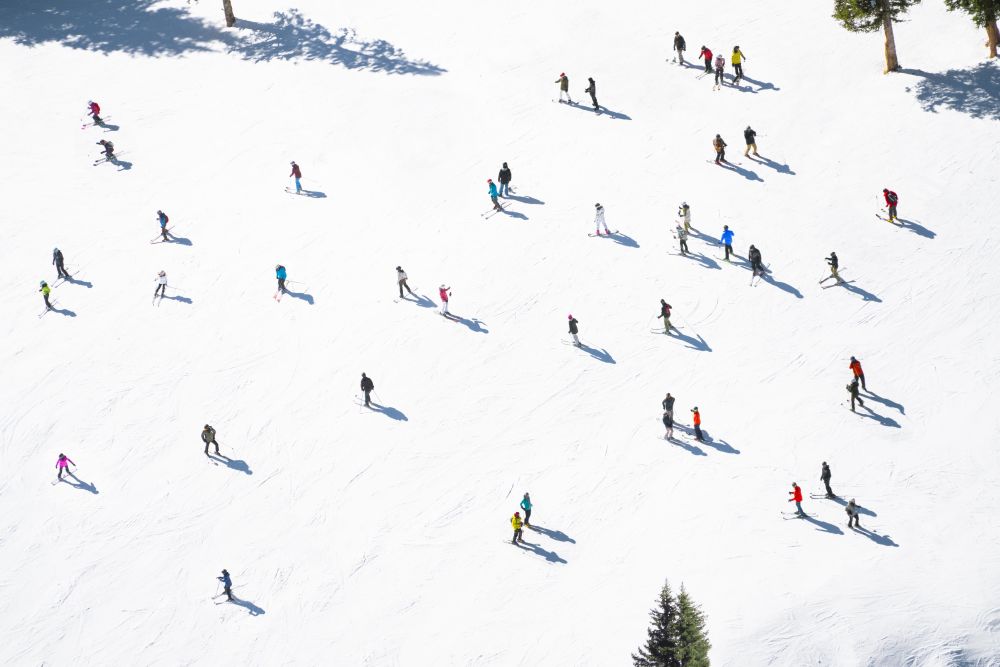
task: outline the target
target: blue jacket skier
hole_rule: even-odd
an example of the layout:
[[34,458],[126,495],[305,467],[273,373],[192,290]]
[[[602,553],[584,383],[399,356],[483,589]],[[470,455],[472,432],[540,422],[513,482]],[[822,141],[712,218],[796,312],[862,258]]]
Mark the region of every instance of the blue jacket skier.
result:
[[732,248],[732,244],[734,236],[734,232],[729,229],[728,225],[724,225],[724,231],[719,241],[725,246],[725,261],[729,261],[730,254],[736,255]]
[[169,221],[168,216],[161,210],[157,210],[157,217],[161,230],[161,234],[164,241],[168,241],[167,229],[167,225]]
[[232,583],[230,575],[226,569],[222,569],[222,576],[216,578],[223,583],[224,588],[224,592],[226,595],[228,600],[232,602],[233,598],[231,591],[232,587]]
[[530,526],[530,519],[532,508],[532,503],[530,499],[529,493],[526,492],[519,506],[525,511],[524,524]]
[[276,265],[276,275],[278,282],[278,288],[279,292],[283,294],[287,292],[285,285],[285,281],[287,277],[287,273],[285,267],[279,264],[280,265]]
[[499,193],[496,185],[492,179],[488,179],[489,195],[491,199],[494,206],[494,210],[502,210],[502,207],[499,205],[498,200]]

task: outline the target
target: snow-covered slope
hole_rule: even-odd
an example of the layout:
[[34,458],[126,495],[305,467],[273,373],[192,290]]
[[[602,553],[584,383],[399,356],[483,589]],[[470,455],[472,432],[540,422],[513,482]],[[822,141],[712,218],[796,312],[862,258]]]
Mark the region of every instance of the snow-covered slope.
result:
[[[644,638],[648,612],[664,579],[685,586],[706,611],[717,665],[997,665],[1000,642],[997,415],[992,403],[1000,361],[991,340],[998,315],[998,245],[990,226],[998,208],[998,69],[982,62],[982,37],[967,19],[928,2],[896,29],[903,74],[881,75],[880,38],[841,31],[822,2],[690,3],[331,3],[305,0],[294,9],[257,0],[237,0],[238,28],[225,30],[217,3],[14,2],[0,8],[0,109],[7,122],[3,165],[0,387],[0,660],[7,664],[622,665]],[[718,52],[742,46],[751,89],[712,91],[711,80],[667,61],[674,29],[683,31],[692,60],[703,42]],[[817,494],[823,460],[832,465],[834,490],[861,503],[869,535],[850,531],[840,504],[806,498],[810,521],[782,521],[792,481]],[[712,442],[665,442],[658,403],[669,390],[683,424],[697,404]],[[751,288],[748,268],[719,261],[722,224],[733,227],[740,256],[757,244],[774,278]],[[59,311],[43,316],[36,282],[56,276],[47,259],[57,244],[79,281],[53,290]],[[581,101],[587,75],[596,78],[604,115],[552,102],[562,70]],[[843,404],[851,354],[862,359],[871,391],[870,410],[852,414]],[[520,199],[488,221],[486,185],[506,160]],[[678,257],[670,231],[680,200],[692,205],[697,260]],[[510,546],[509,518],[526,490],[536,503],[526,550]],[[898,191],[904,228],[875,219],[881,188]],[[49,485],[60,450],[75,460],[86,485]],[[87,99],[99,100],[116,132],[79,128]],[[660,297],[672,303],[681,336],[653,335]],[[239,606],[211,604],[222,567],[234,574]],[[707,164],[716,131],[727,140],[740,172]],[[354,401],[362,370],[374,378],[380,411],[366,411]],[[828,252],[838,252],[848,286],[820,289]],[[206,461],[198,433],[212,423],[229,461]],[[154,244],[156,209],[167,212],[182,243]],[[604,204],[614,239],[588,237],[596,201]],[[113,139],[124,166],[94,165],[99,137]],[[754,126],[766,164],[742,158],[742,128]],[[293,158],[317,198],[284,193]],[[394,303],[397,263],[424,300]],[[455,323],[434,315],[440,283],[452,286]],[[286,265],[294,294],[273,302],[275,263]],[[584,350],[564,345],[568,312],[579,318]],[[181,291],[150,304],[157,270]]]

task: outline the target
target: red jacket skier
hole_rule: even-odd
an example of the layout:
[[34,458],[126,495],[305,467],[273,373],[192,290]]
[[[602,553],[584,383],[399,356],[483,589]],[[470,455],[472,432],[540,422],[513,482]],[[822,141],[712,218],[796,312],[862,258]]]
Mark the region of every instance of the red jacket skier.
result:
[[442,303],[440,314],[445,316],[449,316],[448,309],[450,290],[451,288],[443,284],[439,288],[439,296]]
[[700,52],[698,56],[704,58],[705,66],[705,73],[712,73],[712,63],[713,55],[712,51],[705,46],[702,46]]
[[896,208],[898,203],[898,194],[886,188],[883,190],[883,194],[889,213],[889,221],[891,222],[897,219],[897,212]]
[[800,515],[804,515],[801,505],[803,498],[801,487],[798,486],[797,483],[793,482],[793,491],[789,492],[793,497],[788,500],[788,502],[795,502],[798,514]]
[[853,373],[854,377],[860,381],[863,389],[866,389],[864,372],[860,363],[853,355],[849,366],[850,369]]
[[302,177],[301,171],[299,167],[294,160],[291,163],[291,170],[290,177],[294,177],[295,181],[296,193],[300,193],[302,189],[300,180]]
[[89,111],[88,115],[92,116],[95,124],[99,124],[103,121],[100,117],[100,107],[97,103],[93,101],[89,101],[88,104]]

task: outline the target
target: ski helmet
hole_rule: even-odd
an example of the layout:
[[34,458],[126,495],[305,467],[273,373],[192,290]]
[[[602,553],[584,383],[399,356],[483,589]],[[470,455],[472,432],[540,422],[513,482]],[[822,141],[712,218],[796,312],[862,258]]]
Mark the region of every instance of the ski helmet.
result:
[[516,511],[515,514],[516,517],[519,517],[520,516],[519,511]]
[[573,318],[572,314],[569,314],[568,317],[568,319],[573,319]]
[[490,183],[492,183],[492,179],[490,178],[488,178],[487,182]]
[[885,193],[887,193],[888,192],[888,188],[884,188],[883,191]]
[[401,266],[397,266],[396,269],[398,271],[402,271]]
[[599,203],[595,203],[595,208],[601,208],[601,204]]
[[57,247],[53,249],[53,253],[55,253],[59,252],[59,249]]
[[46,284],[47,283],[43,280],[44,281],[40,281],[40,286],[45,286]]

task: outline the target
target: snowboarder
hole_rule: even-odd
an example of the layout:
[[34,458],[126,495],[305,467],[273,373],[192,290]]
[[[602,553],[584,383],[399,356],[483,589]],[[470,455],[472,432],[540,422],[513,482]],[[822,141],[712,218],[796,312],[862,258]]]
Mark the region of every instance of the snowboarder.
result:
[[849,518],[848,527],[851,528],[860,528],[859,517],[859,511],[855,499],[852,498],[844,509]]
[[168,216],[161,210],[157,210],[157,219],[159,223],[162,237],[163,241],[169,241],[167,230],[167,225],[169,221]]
[[232,590],[232,581],[229,573],[226,569],[222,569],[222,576],[216,577],[223,584],[224,588],[224,593],[227,597],[228,601],[233,601]]
[[514,532],[512,544],[516,544],[520,541],[523,541],[522,536],[522,529],[523,523],[519,512],[515,512],[511,520],[511,524],[513,528]]
[[291,161],[291,172],[289,176],[294,178],[296,194],[300,194],[302,190],[300,181],[302,177],[301,169],[296,163],[295,161]]
[[853,374],[854,378],[860,381],[862,389],[866,390],[865,377],[863,370],[859,361],[852,355],[849,367]]
[[215,445],[215,454],[220,455],[219,445],[216,440],[216,433],[215,429],[206,423],[201,434],[201,438],[205,444],[205,455],[209,456],[209,445]]
[[509,196],[509,185],[512,178],[512,173],[506,162],[504,162],[498,174],[498,180],[500,184],[499,192],[500,196]]
[[88,101],[88,115],[92,117],[94,125],[101,125],[103,121],[99,114],[100,114],[100,108],[99,104],[93,101]]
[[836,497],[830,485],[832,474],[828,463],[824,461],[822,464],[821,475],[820,480],[824,483],[826,491],[826,498],[832,498]]
[[720,164],[720,162],[726,162],[725,155],[726,142],[721,137],[718,133],[717,134],[713,141],[713,146],[716,152],[715,164]]
[[565,73],[561,73],[556,81],[560,87],[559,100],[560,104],[563,100],[564,93],[569,103],[573,104],[573,100],[571,98],[569,92],[569,79]]
[[416,296],[409,287],[407,283],[407,273],[399,266],[396,267],[397,277],[397,281],[399,289],[400,298],[403,298],[403,289],[405,288],[410,295]]
[[519,506],[525,511],[524,524],[525,525],[530,527],[530,518],[532,510],[532,503],[528,492],[525,492],[522,500]]
[[746,144],[746,149],[744,154],[747,158],[749,156],[749,152],[752,148],[754,156],[758,156],[759,155],[755,141],[756,133],[749,124],[744,131],[744,136]]
[[488,192],[492,202],[495,211],[503,210],[501,206],[498,202],[499,193],[496,185],[492,179],[488,179]]
[[831,252],[830,256],[825,259],[830,267],[831,271],[831,275],[820,281],[820,284],[831,278],[835,278],[839,284],[843,282],[838,273],[839,261],[835,252]]
[[43,295],[43,300],[45,304],[47,310],[51,310],[52,306],[49,301],[49,297],[51,289],[47,283],[44,280],[40,282],[40,286],[39,290]]
[[792,485],[793,490],[788,493],[793,496],[787,502],[795,502],[798,515],[801,516],[806,516],[801,506],[803,498],[801,487],[798,486],[794,481]]
[[883,191],[883,195],[888,209],[889,221],[892,222],[897,219],[898,194],[886,188]]
[[589,93],[592,99],[592,103],[595,111],[598,111],[600,107],[596,98],[596,82],[592,77],[588,77],[588,81],[590,85],[585,89],[584,93]]
[[278,291],[281,295],[287,293],[287,290],[285,286],[285,282],[287,278],[287,273],[286,268],[282,265],[278,264],[275,268],[276,272],[276,276],[278,284]]
[[863,407],[864,403],[859,394],[858,379],[856,376],[846,388],[850,395],[851,401],[851,411],[855,413],[855,402],[856,402]]
[[570,313],[568,317],[569,327],[569,333],[571,334],[574,341],[574,345],[581,348],[581,344],[578,337],[578,321]]
[[595,219],[596,235],[599,236],[601,235],[600,229],[603,224],[605,234],[610,236],[610,233],[606,224],[605,217],[605,208],[599,203],[595,203]]
[[439,286],[439,297],[442,303],[440,314],[447,317],[449,316],[449,311],[448,311],[450,295],[451,295],[451,288],[442,284]]
[[735,74],[734,77],[734,86],[743,78],[742,61],[746,59],[746,56],[741,51],[738,45],[733,48],[731,59]]
[[114,152],[114,147],[113,142],[103,139],[95,143],[102,145],[104,153],[105,158],[104,159],[109,161],[115,159]]
[[704,59],[705,67],[705,74],[711,73],[712,69],[712,62],[713,56],[712,51],[703,45],[698,56]]
[[686,49],[686,43],[682,35],[676,30],[673,42],[673,48],[677,55],[678,62],[682,65],[685,63],[683,54]]
[[762,264],[762,257],[760,251],[753,245],[751,245],[748,254],[749,259],[751,264],[752,274],[753,277],[764,274],[764,270]]
[[365,401],[364,402],[365,407],[370,407],[370,394],[374,389],[374,383],[363,371],[360,383],[360,387],[364,394]]
[[690,231],[691,214],[689,205],[685,202],[683,202],[679,207],[678,216],[683,223],[685,231]]
[[661,306],[660,313],[656,318],[663,318],[664,322],[664,334],[669,334],[671,326],[670,321],[671,307],[663,298],[660,301]]
[[728,262],[731,254],[736,256],[736,254],[732,248],[732,244],[734,235],[733,231],[729,229],[728,225],[724,225],[724,230],[720,239],[720,243],[724,245],[725,255],[724,260]]
[[673,418],[670,412],[664,411],[662,418],[663,423],[665,428],[665,439],[671,440],[673,436]]
[[64,266],[64,260],[63,253],[58,248],[54,248],[53,253],[53,258],[52,263],[56,266],[57,272],[57,279],[61,278],[68,280],[70,277]]
[[691,411],[693,414],[693,423],[696,439],[700,442],[704,442],[704,438],[701,429],[701,416],[699,410],[696,405]]
[[76,464],[64,454],[60,453],[57,460],[56,467],[58,470],[58,478],[59,480],[63,479],[63,474],[65,471],[69,476],[76,477],[68,468],[69,464],[76,466]]
[[156,288],[154,292],[154,299],[158,296],[162,297],[165,296],[165,291],[167,284],[167,277],[165,271],[161,270],[158,274],[157,278],[153,280],[158,283]]
[[726,61],[723,55],[719,54],[715,59],[715,86],[721,88],[721,86],[724,82],[724,69]]
[[680,251],[682,255],[686,255],[688,251],[687,241],[688,233],[682,225],[681,223],[678,223],[676,229],[676,236],[679,242]]

